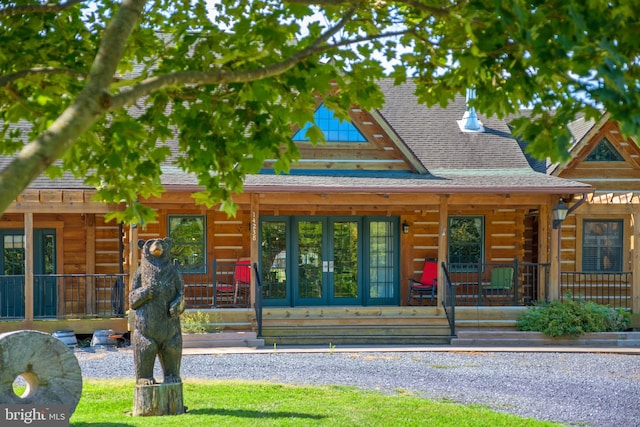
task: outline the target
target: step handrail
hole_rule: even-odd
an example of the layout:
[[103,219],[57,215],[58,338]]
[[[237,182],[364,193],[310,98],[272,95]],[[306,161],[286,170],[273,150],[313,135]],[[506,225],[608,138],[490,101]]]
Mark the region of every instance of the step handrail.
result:
[[452,284],[449,275],[445,262],[441,262],[441,266],[443,270],[445,279],[444,293],[442,303],[450,328],[450,333],[451,337],[456,337],[455,322],[455,300],[456,302],[455,288]]
[[255,274],[255,298],[254,307],[256,315],[257,335],[258,339],[262,337],[262,315],[263,309],[262,292],[262,285],[257,263],[254,263],[253,266]]

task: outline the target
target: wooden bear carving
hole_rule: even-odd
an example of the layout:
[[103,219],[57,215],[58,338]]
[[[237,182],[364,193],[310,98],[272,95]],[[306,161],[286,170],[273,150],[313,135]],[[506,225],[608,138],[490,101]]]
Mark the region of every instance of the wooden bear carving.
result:
[[184,284],[181,276],[177,269],[170,261],[170,238],[137,241],[142,253],[140,265],[134,277],[129,296],[130,308],[135,311],[134,325],[135,329],[132,339],[136,380],[139,385],[155,384],[153,372],[156,355],[158,356],[164,375],[164,383],[181,383],[180,368],[182,353],[182,341],[180,321],[180,315],[184,310]]

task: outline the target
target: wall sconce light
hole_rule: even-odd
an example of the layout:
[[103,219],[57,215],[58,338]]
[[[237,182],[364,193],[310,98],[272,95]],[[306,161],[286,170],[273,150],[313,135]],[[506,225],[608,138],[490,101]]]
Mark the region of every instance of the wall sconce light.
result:
[[404,234],[408,234],[409,233],[410,227],[407,221],[405,220],[402,225],[402,230]]
[[554,218],[552,225],[552,229],[558,229],[567,216],[569,209],[561,198],[558,203],[552,210]]

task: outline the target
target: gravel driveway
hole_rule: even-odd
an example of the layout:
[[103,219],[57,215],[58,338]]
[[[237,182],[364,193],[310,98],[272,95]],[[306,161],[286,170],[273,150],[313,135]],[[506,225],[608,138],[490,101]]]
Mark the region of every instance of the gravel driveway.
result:
[[[484,404],[496,410],[543,420],[550,420],[570,425],[640,427],[640,356],[619,354],[505,352],[368,352],[364,351],[323,353],[291,353],[283,351],[258,353],[195,355],[184,355],[182,361],[182,377],[185,382],[190,378],[255,380],[306,385],[320,385],[335,384],[356,386],[363,389],[393,393],[400,389],[408,390],[429,399],[448,399],[464,403]],[[130,349],[108,350],[75,350],[85,378],[133,377],[133,354]]]

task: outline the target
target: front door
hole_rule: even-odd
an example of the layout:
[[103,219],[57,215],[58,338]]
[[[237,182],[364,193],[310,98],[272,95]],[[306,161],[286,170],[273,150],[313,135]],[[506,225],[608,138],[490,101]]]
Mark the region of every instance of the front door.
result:
[[309,219],[303,218],[294,220],[294,235],[293,256],[298,260],[293,270],[293,280],[297,285],[294,292],[294,305],[327,305],[362,304],[361,284],[359,271],[360,267],[359,239],[361,220],[321,217]]
[[337,217],[318,216],[314,217],[266,217],[261,220],[261,264],[264,305],[347,305],[394,304],[398,302],[398,283],[399,277],[398,264],[397,219],[362,217]]
[[[10,229],[8,230],[0,230],[0,250],[2,254],[0,258],[0,270],[2,274],[0,278],[0,317],[11,318],[22,318],[25,314],[24,280],[25,270],[25,246],[24,231],[20,229]],[[34,237],[34,317],[56,317],[57,292],[55,278],[43,275],[55,274],[55,230],[35,229]]]

